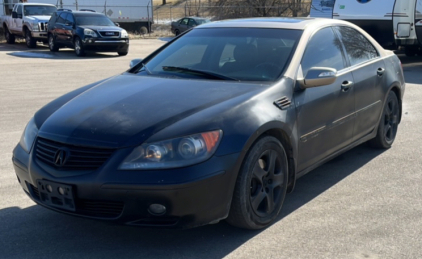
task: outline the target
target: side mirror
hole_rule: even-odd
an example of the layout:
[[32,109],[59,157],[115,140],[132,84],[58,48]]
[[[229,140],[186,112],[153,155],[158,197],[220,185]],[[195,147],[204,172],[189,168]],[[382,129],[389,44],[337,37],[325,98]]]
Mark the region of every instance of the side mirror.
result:
[[118,27],[120,27],[120,24],[116,22],[115,21],[115,25]]
[[304,88],[309,88],[327,85],[333,84],[336,81],[337,77],[337,70],[332,68],[322,67],[314,67],[310,69],[309,69],[301,85]]
[[142,62],[143,59],[134,59],[130,61],[130,68],[134,67],[135,66],[141,62]]
[[17,12],[13,11],[15,12],[12,12],[12,18],[17,18],[18,17]]

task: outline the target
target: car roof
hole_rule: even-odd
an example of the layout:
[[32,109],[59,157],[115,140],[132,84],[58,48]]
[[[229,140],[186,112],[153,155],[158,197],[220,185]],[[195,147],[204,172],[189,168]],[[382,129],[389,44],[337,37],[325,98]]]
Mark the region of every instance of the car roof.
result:
[[272,17],[261,17],[259,18],[251,18],[230,20],[226,20],[209,23],[201,25],[200,28],[212,28],[223,27],[230,28],[228,27],[247,28],[271,28],[288,29],[292,29],[303,30],[310,26],[321,26],[333,24],[349,24],[341,20],[337,20],[321,18],[312,18],[304,17],[294,18]]
[[38,3],[21,3],[22,5],[27,6],[52,6],[56,7],[56,6],[52,4]]

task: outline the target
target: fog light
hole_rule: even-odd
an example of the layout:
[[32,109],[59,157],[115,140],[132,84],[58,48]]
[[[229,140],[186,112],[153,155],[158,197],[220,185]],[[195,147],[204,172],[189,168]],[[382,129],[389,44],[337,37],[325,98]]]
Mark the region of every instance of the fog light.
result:
[[59,187],[58,190],[59,193],[64,196],[67,194],[65,189],[63,187]]
[[47,185],[46,188],[49,193],[52,193],[53,189],[51,185]]
[[166,207],[164,205],[158,204],[151,204],[148,209],[149,213],[153,214],[154,215],[162,215],[166,213]]

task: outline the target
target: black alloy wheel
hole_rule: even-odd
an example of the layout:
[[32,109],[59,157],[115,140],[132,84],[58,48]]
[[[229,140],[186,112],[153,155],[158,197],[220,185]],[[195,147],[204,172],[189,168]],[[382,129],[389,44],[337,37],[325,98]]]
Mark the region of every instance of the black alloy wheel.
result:
[[246,157],[238,176],[229,216],[227,220],[230,224],[239,227],[249,229],[260,229],[265,227],[274,222],[279,214],[286,195],[288,180],[288,165],[286,153],[282,145],[278,139],[267,135],[256,142]]
[[25,31],[25,38],[26,44],[28,48],[35,48],[36,46],[36,40],[32,37],[31,33],[27,28]]
[[56,43],[53,35],[51,34],[49,34],[48,41],[49,48],[51,52],[57,52],[59,49]]
[[400,109],[398,100],[396,94],[390,90],[388,97],[384,106],[382,116],[378,127],[377,136],[369,142],[373,147],[386,149],[391,147],[395,139],[397,132],[400,116]]
[[80,57],[83,56],[85,56],[85,52],[82,42],[79,37],[76,37],[74,41],[74,44],[75,54]]

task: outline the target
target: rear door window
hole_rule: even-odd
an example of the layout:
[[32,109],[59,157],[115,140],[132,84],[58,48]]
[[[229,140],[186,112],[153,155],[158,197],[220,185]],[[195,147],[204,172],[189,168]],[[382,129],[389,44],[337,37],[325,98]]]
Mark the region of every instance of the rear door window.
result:
[[340,37],[345,47],[346,53],[352,66],[363,63],[370,60],[377,58],[379,55],[376,49],[372,44],[366,37],[356,30],[352,28],[344,26],[337,27]]
[[56,23],[65,24],[66,18],[67,13],[62,13],[58,16],[60,17],[58,18]]

